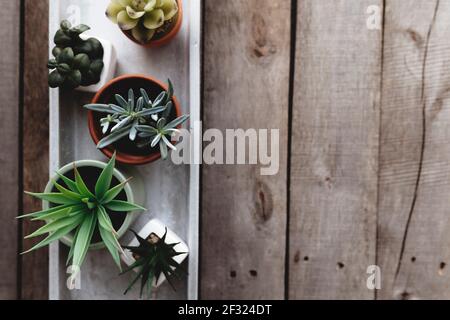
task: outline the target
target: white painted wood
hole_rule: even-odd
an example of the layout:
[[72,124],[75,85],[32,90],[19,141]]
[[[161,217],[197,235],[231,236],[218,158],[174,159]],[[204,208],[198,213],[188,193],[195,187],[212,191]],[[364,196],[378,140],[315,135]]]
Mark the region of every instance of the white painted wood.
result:
[[[60,167],[59,134],[59,89],[50,89],[49,100],[49,149],[50,147],[49,155],[49,175],[52,176],[55,171]],[[50,243],[49,252],[49,300],[57,300],[60,298],[59,289],[59,282],[60,284],[58,264],[53,262],[59,261],[59,242]],[[60,2],[57,0],[51,0],[49,3],[49,8],[50,12],[49,17],[49,56],[51,56],[53,37],[59,27],[58,23],[55,23],[54,18],[59,16],[59,8]]]
[[[131,73],[142,73],[164,81],[169,77],[174,84],[175,94],[181,103],[182,111],[191,115],[191,124],[200,119],[200,0],[183,0],[184,15],[182,28],[176,38],[164,47],[147,49],[133,43],[112,23],[105,17],[104,12],[109,0],[51,0],[50,30],[54,33],[61,19],[68,18],[73,22],[81,22],[87,24],[92,28],[91,35],[111,41],[117,51],[118,62],[116,76]],[[160,161],[140,167],[127,167],[133,174],[141,176],[146,186],[148,212],[140,216],[133,227],[138,230],[152,218],[158,218],[181,237],[188,240],[188,245],[193,249],[189,259],[189,279],[175,284],[177,288],[176,293],[166,284],[156,290],[155,299],[193,299],[197,298],[198,260],[198,202],[199,166],[176,166],[171,161]],[[60,165],[80,159],[106,160],[104,156],[97,150],[89,134],[87,124],[87,113],[81,106],[90,101],[92,95],[80,92],[62,92],[59,96],[56,90],[51,92],[51,143],[50,166],[51,172]],[[52,299],[136,299],[140,296],[137,288],[126,296],[122,294],[131,279],[129,275],[118,277],[118,271],[108,253],[104,251],[89,252],[81,272],[81,290],[69,291],[65,286],[65,260],[68,250],[65,246],[61,246],[58,252],[57,244],[51,247],[50,258],[50,291]],[[130,234],[124,238],[123,243],[132,238]]]
[[[188,300],[198,300],[198,285],[199,281],[198,277],[199,269],[198,265],[199,257],[199,210],[200,188],[200,165],[195,163],[190,166],[189,207],[189,225],[190,225],[188,237],[188,241],[190,249],[188,288]],[[202,23],[201,18],[201,0],[191,0],[189,13],[190,39],[190,93],[191,115],[190,114],[191,123],[200,123],[201,119],[201,26]],[[200,153],[201,147],[201,141],[194,141],[194,150]],[[191,106],[198,106],[198,108],[194,108]],[[193,130],[192,124],[190,129]]]

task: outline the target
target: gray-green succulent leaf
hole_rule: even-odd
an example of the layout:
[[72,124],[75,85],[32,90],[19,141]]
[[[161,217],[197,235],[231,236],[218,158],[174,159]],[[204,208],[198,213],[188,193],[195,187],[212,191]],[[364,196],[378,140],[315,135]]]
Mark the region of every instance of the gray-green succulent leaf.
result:
[[106,117],[101,119],[100,122],[102,129],[102,133],[105,134],[106,134],[111,124],[116,122],[117,120],[117,116],[116,114],[110,115],[112,114],[108,114]]
[[184,115],[166,124],[166,118],[160,118],[157,122],[155,126],[143,125],[145,126],[136,126],[139,131],[139,136],[142,138],[151,140],[146,143],[140,144],[143,146],[150,145],[151,149],[152,148],[156,147],[159,143],[161,155],[163,159],[167,159],[168,155],[168,148],[175,151],[177,150],[175,145],[171,141],[171,137],[175,134],[181,133],[179,132],[181,131],[175,128],[188,120],[189,116],[188,115]]

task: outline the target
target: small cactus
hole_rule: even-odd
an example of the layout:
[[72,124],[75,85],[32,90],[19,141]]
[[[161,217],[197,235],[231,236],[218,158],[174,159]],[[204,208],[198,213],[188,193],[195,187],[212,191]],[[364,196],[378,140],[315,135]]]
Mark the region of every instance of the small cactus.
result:
[[69,89],[73,89],[79,86],[87,86],[98,83],[104,66],[103,60],[104,50],[99,40],[91,37],[84,41],[79,35],[90,29],[88,26],[82,24],[73,28],[68,21],[65,20],[60,23],[60,29],[55,33],[54,40],[55,46],[52,51],[54,58],[49,59],[48,67],[51,71],[48,81],[50,87],[54,88],[59,87]]
[[178,5],[176,0],[112,0],[106,11],[107,17],[113,22],[118,24],[123,31],[131,31],[131,35],[140,43],[148,43],[154,37],[156,33],[164,28],[165,24],[169,23],[171,19],[175,17],[179,10]]

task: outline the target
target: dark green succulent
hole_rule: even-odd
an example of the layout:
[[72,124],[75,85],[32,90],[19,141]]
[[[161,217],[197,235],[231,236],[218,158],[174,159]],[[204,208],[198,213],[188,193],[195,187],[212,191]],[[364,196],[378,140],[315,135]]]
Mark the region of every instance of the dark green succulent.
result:
[[52,51],[54,58],[49,59],[48,67],[51,71],[48,81],[50,87],[54,88],[58,87],[72,89],[82,86],[87,86],[95,84],[99,82],[104,65],[103,60],[104,50],[102,45],[98,39],[94,38],[82,39],[80,35],[91,28],[82,24],[73,28],[67,20],[63,20],[60,25],[60,29],[55,33],[54,40],[55,46]]
[[152,233],[146,240],[139,236],[136,232],[132,231],[135,235],[139,243],[138,247],[123,246],[122,247],[131,251],[136,261],[120,274],[124,274],[134,269],[138,269],[137,275],[130,284],[124,293],[125,294],[130,290],[139,279],[141,279],[140,296],[142,297],[145,286],[149,297],[154,280],[157,283],[162,273],[175,291],[175,289],[170,279],[174,276],[179,278],[186,273],[181,267],[181,265],[173,258],[186,253],[184,252],[178,252],[173,248],[180,243],[167,244],[165,241],[167,234],[167,227],[164,236],[160,239],[156,234]]

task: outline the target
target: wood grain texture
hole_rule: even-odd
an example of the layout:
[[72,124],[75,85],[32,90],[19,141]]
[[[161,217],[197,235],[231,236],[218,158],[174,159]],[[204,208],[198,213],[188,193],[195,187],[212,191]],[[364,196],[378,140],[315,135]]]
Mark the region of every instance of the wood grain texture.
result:
[[[103,39],[108,39],[116,49],[118,61],[116,75],[133,74],[145,74],[165,82],[168,77],[173,82],[176,96],[180,103],[183,114],[190,114],[192,110],[199,108],[199,105],[190,105],[190,86],[197,85],[190,82],[190,30],[189,26],[191,18],[188,14],[192,2],[183,0],[185,14],[182,27],[175,39],[165,46],[151,49],[141,47],[133,43],[103,14],[99,17],[98,13],[104,11],[110,0],[78,0],[80,21],[91,27],[93,36]],[[139,231],[151,218],[158,218],[184,240],[188,240],[191,232],[189,202],[190,168],[186,165],[175,165],[171,160],[165,161],[160,160],[147,165],[134,167],[121,165],[117,165],[117,169],[129,172],[134,181],[142,180],[144,186],[138,189],[145,192],[146,198],[143,205],[148,210],[138,215],[130,228]],[[139,286],[135,286],[126,296],[122,294],[134,278],[132,272],[118,277],[118,270],[107,250],[93,250],[88,252],[81,271],[81,289],[71,291],[65,286],[68,276],[66,266],[68,249],[65,245],[59,244],[59,257],[51,256],[50,261],[53,270],[59,270],[57,279],[53,278],[57,273],[51,273],[52,299],[61,299],[82,300],[87,299],[104,300],[139,299]],[[59,104],[52,101],[50,110],[54,111],[53,115],[59,113],[58,120],[52,118],[52,133],[59,133],[59,141],[52,135],[51,144],[55,147],[51,152],[51,164],[58,158],[56,166],[61,166],[75,160],[88,159],[107,161],[106,157],[98,150],[89,133],[86,115],[86,110],[81,107],[92,99],[92,94],[84,92],[59,90]],[[167,282],[153,292],[152,298],[160,300],[175,299],[182,300],[188,298],[187,278],[175,282],[175,293]],[[59,26],[59,20],[70,18],[72,11],[67,9],[73,0],[54,0],[50,3],[55,12],[51,17],[51,28]],[[133,233],[129,232],[119,241],[125,245],[131,240]],[[191,254],[188,259],[192,263],[196,256]],[[196,270],[189,270],[190,275]],[[182,126],[187,128],[189,124]]]
[[371,5],[382,6],[382,1],[367,0],[357,1],[299,0],[297,34],[293,114],[293,129],[291,163],[289,299],[374,299],[374,292],[366,288],[366,268],[375,263],[376,241],[377,185],[380,96],[381,32],[368,30],[366,26],[366,10]]
[[0,293],[0,299],[17,299],[17,274],[18,248],[17,244],[18,234],[18,226],[15,218],[18,212],[19,195],[19,92],[20,74],[19,70],[20,58],[20,18],[20,1],[1,0],[0,4],[2,8],[0,15],[0,42],[2,46],[2,61],[0,65],[0,99],[2,103],[0,110],[1,123],[0,128],[0,168],[0,202],[1,206],[0,213],[0,243],[2,247],[0,255]]
[[[49,177],[48,166],[48,90],[47,79],[48,71],[47,67],[48,53],[48,0],[35,1],[25,0],[24,63],[24,80],[23,141],[23,188],[28,191],[40,192],[44,189]],[[48,295],[48,249],[45,248],[22,256],[22,279],[21,298],[26,299],[46,299]],[[41,210],[41,202],[25,195],[23,202],[23,209],[25,213]],[[29,234],[40,225],[27,221],[23,221],[22,227],[24,235]],[[31,248],[32,241],[26,239],[23,243],[23,250]]]
[[[288,297],[292,299],[374,299],[374,292],[366,288],[366,267],[378,263],[382,272],[382,290],[376,295],[380,299],[426,299],[450,298],[450,221],[447,207],[450,191],[450,125],[450,42],[450,0],[386,0],[384,32],[367,30],[366,9],[371,5],[382,6],[383,0],[298,0],[298,15],[292,136],[289,270]],[[277,176],[262,177],[257,166],[203,166],[200,294],[203,299],[235,299],[284,298],[285,286],[286,187],[290,27],[290,1],[248,0],[205,0],[204,103],[204,128],[280,128],[280,171]],[[17,243],[10,241],[17,238],[16,220],[18,189],[18,152],[19,14],[19,1],[0,0],[4,7],[0,35],[6,63],[1,63],[0,93],[8,103],[0,108],[2,139],[0,149],[9,151],[0,155],[2,189],[8,188],[8,197],[2,196],[0,243],[8,243],[0,257],[0,271],[9,275],[0,279],[0,298],[14,298],[19,294],[16,287]],[[42,190],[48,178],[48,121],[46,76],[48,0],[25,1],[24,129],[24,188],[33,191]],[[47,254],[43,249],[22,257],[22,298],[47,298]],[[96,286],[105,281],[93,273],[86,292],[71,296],[66,292],[64,298],[112,298],[109,289],[116,291],[125,283],[110,282],[110,287]],[[83,144],[92,146],[88,136],[82,135],[80,139],[66,136],[67,149]],[[40,203],[26,196],[23,205],[26,212],[40,208]],[[79,110],[73,108],[62,117],[85,123]],[[139,169],[159,180],[161,168]],[[87,261],[87,266],[108,257],[98,252]],[[157,65],[152,72],[161,78],[166,77],[166,69]],[[183,229],[183,221],[175,217],[168,219],[173,226]],[[24,235],[37,226],[23,223]],[[170,297],[173,293],[162,291],[158,298]],[[79,156],[99,156],[94,151]],[[23,249],[29,248],[32,242],[26,241]],[[177,74],[169,74],[178,84]],[[169,55],[170,48],[159,49]],[[65,154],[63,161],[74,160]],[[163,212],[155,206],[153,212]],[[177,297],[183,298],[183,289]]]
[[450,100],[450,23],[448,16],[450,1],[402,1],[388,0],[386,10],[382,118],[381,128],[379,230],[379,262],[383,273],[382,290],[378,297],[382,299],[450,299],[450,273],[447,266],[450,261],[450,221],[449,216],[450,172]]
[[229,165],[204,165],[202,171],[202,211],[200,293],[201,299],[283,299],[285,294],[285,245],[287,206],[286,165],[287,161],[290,36],[290,1],[259,0],[241,1],[222,1],[206,0],[205,4],[204,37],[204,98],[203,103],[204,129],[217,128],[225,133],[225,129],[273,128],[280,129],[280,166],[278,174],[273,176],[261,176],[259,166]]

